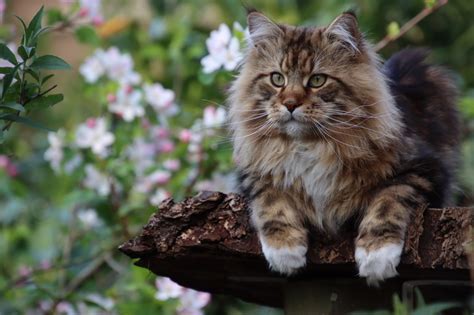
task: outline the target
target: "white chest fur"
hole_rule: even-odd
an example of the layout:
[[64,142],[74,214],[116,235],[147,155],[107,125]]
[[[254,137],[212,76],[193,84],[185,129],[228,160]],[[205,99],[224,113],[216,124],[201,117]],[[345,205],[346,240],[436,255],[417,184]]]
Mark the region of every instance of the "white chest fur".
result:
[[312,198],[315,208],[321,217],[316,220],[323,220],[323,214],[325,205],[330,197],[333,196],[337,187],[337,181],[340,168],[340,164],[334,156],[334,149],[328,144],[321,143],[313,144],[301,144],[301,143],[286,145],[269,143],[265,151],[272,152],[260,161],[259,165],[263,173],[269,173],[274,175],[278,178],[284,178],[281,184],[283,189],[292,187],[291,186],[300,179],[306,192]]

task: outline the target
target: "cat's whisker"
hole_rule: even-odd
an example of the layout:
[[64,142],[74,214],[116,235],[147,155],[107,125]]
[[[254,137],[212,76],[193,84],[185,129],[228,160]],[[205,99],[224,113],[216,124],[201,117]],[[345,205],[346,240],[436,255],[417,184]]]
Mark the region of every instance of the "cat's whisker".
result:
[[326,142],[329,147],[330,147],[334,154],[341,164],[342,165],[344,166],[344,164],[343,160],[340,155],[332,145],[331,141],[330,141],[325,137],[327,136],[323,129],[317,126],[319,125],[315,124],[310,126],[313,128],[311,129],[316,130],[316,133],[321,135]]
[[319,123],[320,122],[315,121],[315,123],[321,127],[321,130],[325,130],[326,132],[325,134],[333,140],[341,144],[352,148],[359,149],[360,149],[360,147],[350,144],[346,143],[341,140],[337,139],[330,135],[329,130]]

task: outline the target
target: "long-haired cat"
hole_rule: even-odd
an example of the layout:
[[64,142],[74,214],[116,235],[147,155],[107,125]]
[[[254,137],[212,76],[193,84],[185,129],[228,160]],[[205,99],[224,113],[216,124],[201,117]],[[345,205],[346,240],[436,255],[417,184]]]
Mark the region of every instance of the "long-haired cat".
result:
[[283,274],[292,274],[305,265],[308,242],[308,223],[333,234],[351,217],[358,222],[355,257],[360,275],[373,284],[395,275],[403,248],[405,234],[412,214],[424,204],[441,208],[448,200],[452,189],[459,141],[458,115],[455,107],[456,89],[450,76],[440,68],[426,63],[424,50],[405,50],[395,55],[382,66],[376,54],[359,29],[355,14],[343,13],[327,27],[299,27],[277,24],[258,12],[253,11],[248,14],[249,45],[238,76],[232,86],[229,99],[235,161],[239,172],[241,189],[250,202],[252,221],[258,233],[264,254],[271,268]]

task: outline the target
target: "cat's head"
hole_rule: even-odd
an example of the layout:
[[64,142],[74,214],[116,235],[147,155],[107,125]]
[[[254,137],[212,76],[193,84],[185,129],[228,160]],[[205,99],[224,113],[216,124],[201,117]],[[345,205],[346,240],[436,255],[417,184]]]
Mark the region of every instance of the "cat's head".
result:
[[375,53],[360,31],[355,14],[345,13],[339,16],[328,27],[299,27],[277,24],[259,12],[252,12],[248,14],[249,40],[247,51],[238,77],[232,86],[230,98],[232,127],[240,136],[252,138],[285,137],[289,139],[314,139],[318,141],[331,141],[345,143],[367,134],[374,137],[393,127],[397,114],[383,76],[379,69],[379,62]]

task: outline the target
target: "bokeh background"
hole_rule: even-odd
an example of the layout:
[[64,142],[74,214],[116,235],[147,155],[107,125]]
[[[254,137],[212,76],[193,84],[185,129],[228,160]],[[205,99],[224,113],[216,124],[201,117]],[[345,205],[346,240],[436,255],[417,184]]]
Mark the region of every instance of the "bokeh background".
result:
[[[225,129],[225,91],[233,77],[235,66],[241,55],[245,40],[246,12],[240,0],[134,0],[54,0],[14,0],[0,2],[0,40],[11,45],[20,41],[21,27],[14,14],[28,21],[43,4],[46,11],[43,23],[54,27],[40,41],[41,52],[60,56],[72,65],[72,70],[58,73],[53,82],[65,96],[64,102],[46,110],[31,112],[29,117],[58,132],[47,132],[16,123],[4,136],[0,149],[0,314],[277,314],[281,311],[248,304],[228,297],[213,296],[185,289],[133,266],[131,261],[116,250],[117,245],[136,234],[163,199],[171,196],[179,200],[201,189],[230,191],[232,182],[231,147]],[[405,47],[428,47],[432,51],[431,60],[452,69],[460,88],[459,104],[463,119],[463,144],[456,204],[472,206],[474,199],[474,22],[474,2],[470,0],[452,0],[380,51],[384,58]],[[357,10],[361,29],[375,44],[389,33],[395,35],[402,24],[436,1],[408,0],[387,1],[365,0],[344,1],[340,0],[247,0],[245,4],[256,8],[276,21],[302,25],[326,25],[345,9]]]

